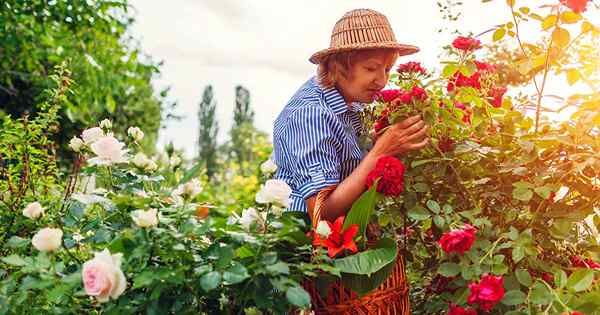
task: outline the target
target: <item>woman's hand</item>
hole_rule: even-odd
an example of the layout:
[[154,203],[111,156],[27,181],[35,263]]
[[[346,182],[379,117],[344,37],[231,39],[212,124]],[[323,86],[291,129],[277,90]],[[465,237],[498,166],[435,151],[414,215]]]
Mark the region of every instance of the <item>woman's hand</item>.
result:
[[419,114],[406,119],[403,121],[390,126],[377,138],[374,146],[371,152],[377,156],[387,155],[396,156],[409,151],[421,149],[427,145],[429,141],[427,134],[428,127],[425,124]]

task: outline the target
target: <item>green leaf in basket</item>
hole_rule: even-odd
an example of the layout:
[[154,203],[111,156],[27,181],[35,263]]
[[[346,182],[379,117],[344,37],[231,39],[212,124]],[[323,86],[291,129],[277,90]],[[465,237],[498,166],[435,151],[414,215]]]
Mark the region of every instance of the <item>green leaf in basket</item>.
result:
[[357,201],[355,201],[351,209],[348,213],[345,219],[343,229],[345,230],[350,226],[354,224],[359,224],[359,231],[358,236],[362,236],[365,240],[366,227],[374,210],[378,193],[376,190],[379,180],[376,180],[373,184],[370,189],[364,192]]
[[397,253],[397,244],[393,239],[385,238],[378,241],[374,248],[349,256],[335,260],[334,263],[335,267],[339,269],[341,273],[351,274],[370,275],[378,271],[390,263],[395,261]]

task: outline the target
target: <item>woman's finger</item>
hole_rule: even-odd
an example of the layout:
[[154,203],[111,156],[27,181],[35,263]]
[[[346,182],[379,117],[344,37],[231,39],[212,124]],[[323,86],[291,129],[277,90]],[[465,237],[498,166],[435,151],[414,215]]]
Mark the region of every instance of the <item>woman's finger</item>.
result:
[[423,120],[419,120],[419,121],[400,131],[400,132],[398,135],[398,137],[405,137],[413,134],[419,131],[425,126],[425,122]]
[[420,141],[425,137],[427,136],[428,127],[426,124],[423,128],[416,132],[408,136],[407,137],[408,142],[414,142],[414,140],[416,140]]
[[394,124],[398,127],[396,128],[405,129],[422,119],[420,115],[415,115],[406,119],[401,122]]

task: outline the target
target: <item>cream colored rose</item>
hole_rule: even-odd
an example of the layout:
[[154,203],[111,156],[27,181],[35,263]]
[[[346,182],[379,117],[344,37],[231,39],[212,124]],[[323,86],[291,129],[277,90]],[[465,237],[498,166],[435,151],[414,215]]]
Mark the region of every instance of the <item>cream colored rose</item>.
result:
[[139,152],[139,153],[136,154],[132,160],[133,164],[137,167],[141,168],[145,168],[149,161],[150,161],[144,153]]
[[329,225],[326,221],[319,221],[319,222],[316,228],[316,233],[320,235],[323,238],[328,238],[332,231]]
[[84,263],[82,270],[82,279],[85,291],[88,295],[93,296],[101,303],[106,302],[111,298],[116,299],[124,292],[127,284],[126,279],[121,269],[121,263],[122,253],[111,254],[108,249],[104,249],[103,251],[95,254],[94,258]]
[[27,205],[24,209],[22,213],[23,213],[23,215],[31,219],[36,219],[40,217],[44,214],[44,210],[39,202],[32,202]]
[[111,129],[112,127],[112,123],[109,119],[105,119],[101,121],[99,125],[101,127],[99,128],[107,129]]
[[124,144],[115,138],[111,136],[106,136],[97,140],[91,144],[91,149],[97,156],[88,160],[91,165],[109,165],[126,162],[126,154],[127,150],[123,150]]
[[259,224],[263,224],[266,220],[266,212],[261,213],[256,210],[255,208],[251,207],[250,208],[244,209],[241,216],[238,221],[245,229],[249,229],[251,225],[255,222]]
[[45,252],[49,252],[57,250],[61,246],[63,233],[61,229],[53,228],[43,228],[34,235],[32,239],[32,244],[37,250]]
[[198,195],[202,190],[202,187],[199,180],[198,179],[194,179],[186,183],[178,186],[173,192],[173,196],[178,197],[188,198],[191,199]]
[[283,180],[272,179],[267,181],[261,188],[261,189],[256,195],[256,202],[261,203],[271,203],[285,208],[289,207],[290,201],[291,203],[290,197],[292,190]]
[[103,130],[99,127],[92,127],[94,128],[90,128],[83,131],[81,136],[85,144],[89,145],[91,144],[100,138],[105,136]]
[[144,138],[144,134],[142,130],[140,128],[136,127],[129,127],[127,131],[129,136],[130,136],[136,141],[140,141]]
[[153,227],[157,225],[158,225],[157,209],[150,209],[146,211],[142,210],[138,210],[132,211],[131,216],[136,225],[143,228],[149,227]]
[[80,152],[84,145],[84,141],[77,137],[73,137],[70,141],[69,143],[69,147],[75,152]]
[[260,168],[262,173],[268,175],[272,174],[273,173],[277,170],[277,165],[270,159],[267,160],[261,164]]

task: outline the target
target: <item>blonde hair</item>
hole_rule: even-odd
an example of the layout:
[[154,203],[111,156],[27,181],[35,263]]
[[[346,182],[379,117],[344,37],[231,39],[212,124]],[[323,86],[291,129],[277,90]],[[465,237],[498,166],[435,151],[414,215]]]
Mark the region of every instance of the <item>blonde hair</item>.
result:
[[354,50],[336,53],[326,56],[319,64],[317,70],[317,81],[323,90],[335,87],[337,80],[341,77],[346,79],[350,79],[351,73],[350,71],[357,59],[367,58],[377,52],[385,52],[385,59],[395,61],[399,55],[398,50],[382,48],[380,49],[376,49]]

